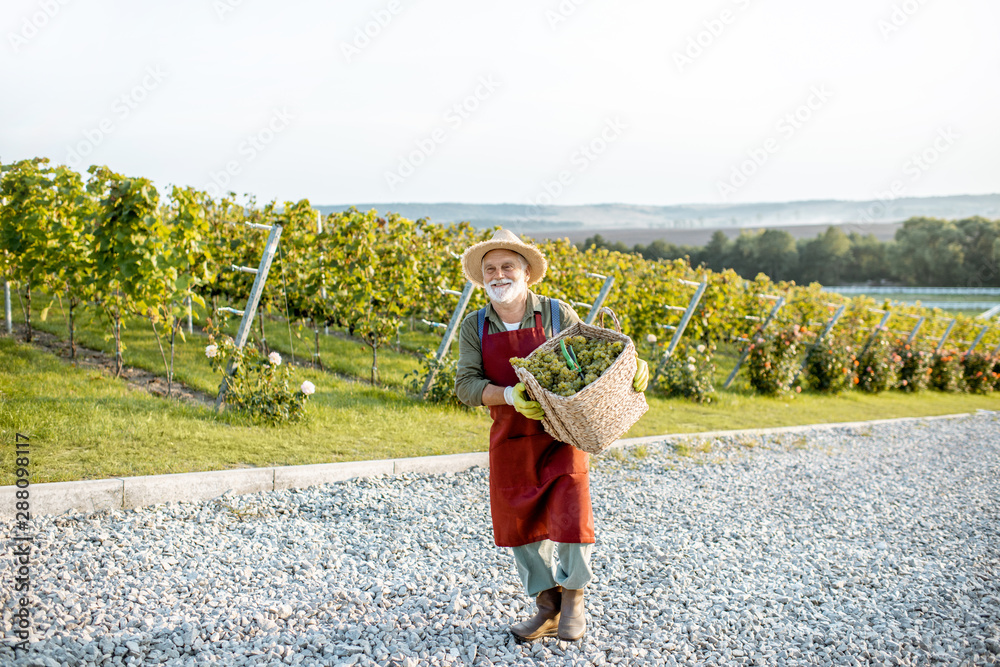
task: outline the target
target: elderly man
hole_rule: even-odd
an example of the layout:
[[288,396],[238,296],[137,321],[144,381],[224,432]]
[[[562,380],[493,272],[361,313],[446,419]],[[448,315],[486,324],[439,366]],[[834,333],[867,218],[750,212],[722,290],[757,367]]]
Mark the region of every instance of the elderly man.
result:
[[[455,388],[458,399],[471,406],[489,405],[493,423],[489,437],[490,502],[495,544],[512,548],[517,570],[527,594],[536,598],[537,613],[531,618],[510,628],[520,642],[554,636],[573,642],[585,634],[584,588],[591,580],[590,557],[595,540],[593,514],[589,497],[588,454],[546,434],[540,421],[544,414],[539,402],[529,400],[508,359],[527,356],[545,340],[580,319],[568,304],[534,294],[527,288],[543,279],[548,265],[538,248],[523,242],[511,232],[501,229],[488,241],[471,246],[462,256],[463,269],[468,280],[485,288],[491,304],[465,318],[460,331],[460,355]],[[644,392],[648,378],[648,367],[639,359],[633,387]],[[558,566],[554,560],[554,552],[558,552]]]

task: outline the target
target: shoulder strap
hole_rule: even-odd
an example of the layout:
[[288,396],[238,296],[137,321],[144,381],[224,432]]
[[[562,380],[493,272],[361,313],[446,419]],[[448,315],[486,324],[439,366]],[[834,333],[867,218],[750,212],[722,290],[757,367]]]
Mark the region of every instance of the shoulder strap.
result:
[[482,344],[484,333],[484,326],[486,318],[488,305],[484,307],[478,311],[478,316],[477,320],[478,324],[477,328],[480,344]]
[[[554,298],[550,300],[551,319],[553,336],[557,335],[561,330],[561,315],[559,307],[559,301]],[[480,342],[481,344],[484,333],[484,326],[486,319],[488,305],[484,307],[477,312],[477,330]]]

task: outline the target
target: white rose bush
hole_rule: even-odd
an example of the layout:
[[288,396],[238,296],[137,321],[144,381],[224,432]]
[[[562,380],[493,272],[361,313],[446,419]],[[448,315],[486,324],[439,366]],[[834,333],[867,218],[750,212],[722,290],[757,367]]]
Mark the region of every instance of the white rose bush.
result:
[[212,368],[224,377],[230,360],[234,362],[234,373],[230,379],[225,398],[225,409],[252,424],[274,426],[289,422],[298,422],[304,417],[306,400],[316,391],[315,385],[307,380],[302,382],[298,390],[292,390],[290,386],[291,369],[288,364],[282,365],[282,356],[275,350],[265,356],[255,345],[246,345],[238,351],[232,337],[220,333],[217,329],[213,329],[209,337],[210,343],[204,350]]
[[[657,352],[658,348],[657,344],[658,340],[656,334],[650,333],[646,335],[646,341],[649,346],[649,359],[658,359],[659,357]],[[638,344],[637,346],[637,353],[638,351]]]
[[715,392],[712,379],[716,369],[714,362],[715,345],[700,343],[695,346],[681,342],[667,361],[663,371],[656,380],[655,391],[669,397],[685,397],[699,403],[710,403]]

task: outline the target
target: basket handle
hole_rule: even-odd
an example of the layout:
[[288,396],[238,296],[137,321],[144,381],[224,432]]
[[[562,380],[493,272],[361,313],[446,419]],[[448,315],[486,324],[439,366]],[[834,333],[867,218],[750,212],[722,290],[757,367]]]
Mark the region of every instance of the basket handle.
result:
[[604,324],[604,317],[605,313],[610,314],[613,320],[617,333],[621,334],[622,332],[621,326],[619,321],[617,317],[613,311],[608,307],[605,306],[600,308],[599,313],[600,318],[600,323],[601,327],[607,328]]

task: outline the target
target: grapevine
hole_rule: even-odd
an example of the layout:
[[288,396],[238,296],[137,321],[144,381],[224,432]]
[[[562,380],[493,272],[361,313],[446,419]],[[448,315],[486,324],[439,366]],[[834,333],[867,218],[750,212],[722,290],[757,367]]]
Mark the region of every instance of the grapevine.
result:
[[[341,326],[368,345],[372,354],[372,382],[378,382],[378,352],[408,323],[412,328],[420,318],[445,322],[456,304],[450,291],[465,282],[458,256],[466,247],[491,237],[494,229],[476,229],[466,222],[445,226],[383,212],[350,210],[329,214],[317,229],[314,207],[307,201],[258,203],[252,195],[237,202],[235,192],[216,200],[197,190],[177,188],[170,197],[161,197],[148,179],[127,178],[102,167],[91,167],[86,184],[77,173],[41,158],[0,165],[0,273],[21,299],[27,333],[30,338],[32,296],[39,291],[68,299],[71,342],[77,305],[103,313],[116,343],[116,362],[121,365],[123,316],[131,314],[170,324],[170,333],[180,333],[179,318],[192,302],[213,313],[220,305],[244,303],[250,283],[227,266],[255,266],[263,251],[264,236],[244,232],[243,222],[284,227],[279,264],[287,280],[280,308],[291,324],[307,322],[317,341],[321,325]],[[921,306],[823,292],[820,284],[800,285],[766,276],[744,277],[732,269],[695,268],[685,259],[655,259],[594,245],[582,249],[563,238],[536,242],[550,264],[545,280],[532,289],[539,295],[593,303],[601,284],[594,273],[615,278],[615,286],[604,303],[618,314],[623,333],[639,341],[678,324],[680,315],[663,308],[684,306],[692,296],[691,282],[706,282],[706,288],[688,323],[684,338],[711,346],[750,347],[748,375],[771,375],[777,360],[759,353],[757,338],[773,338],[773,331],[797,325],[812,336],[840,305],[846,306],[834,330],[839,352],[862,349],[878,327],[883,313],[891,311],[896,328],[909,317],[924,324],[911,338],[910,347],[895,345],[900,375],[896,386],[905,391],[920,390],[926,382],[945,391],[974,386],[985,391],[990,381],[1000,381],[1000,362],[979,360],[969,369],[959,363],[963,349],[929,357],[936,341],[974,341],[985,324],[976,318]],[[817,391],[849,380],[848,388],[888,388],[879,361],[846,368],[825,348],[816,351],[807,377],[812,383],[825,373]],[[689,354],[675,352],[679,383],[708,391],[711,375],[686,377]],[[571,394],[586,385],[587,373],[554,377],[553,386]],[[756,331],[772,306],[763,297],[783,297],[786,303],[767,332]],[[992,326],[979,342],[981,351],[1000,349],[1000,327]],[[788,389],[784,372],[766,381],[757,390]],[[789,368],[798,367],[802,356],[797,340],[794,350],[781,350]],[[263,313],[279,303],[279,291],[267,290],[260,305]],[[468,305],[475,310],[486,302],[482,291]],[[262,316],[259,342],[266,347]]]

